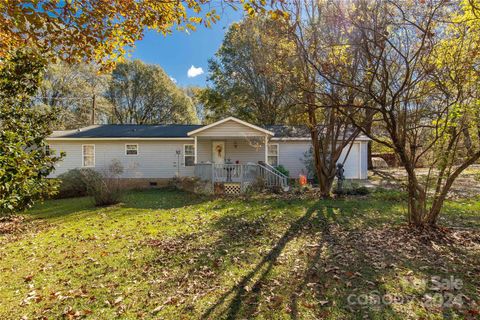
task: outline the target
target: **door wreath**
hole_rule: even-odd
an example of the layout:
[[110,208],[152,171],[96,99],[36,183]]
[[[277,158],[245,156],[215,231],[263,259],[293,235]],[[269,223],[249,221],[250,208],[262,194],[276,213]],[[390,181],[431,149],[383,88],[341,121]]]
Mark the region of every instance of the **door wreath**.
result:
[[222,147],[221,145],[217,145],[215,149],[217,152],[218,157],[221,157],[223,148]]

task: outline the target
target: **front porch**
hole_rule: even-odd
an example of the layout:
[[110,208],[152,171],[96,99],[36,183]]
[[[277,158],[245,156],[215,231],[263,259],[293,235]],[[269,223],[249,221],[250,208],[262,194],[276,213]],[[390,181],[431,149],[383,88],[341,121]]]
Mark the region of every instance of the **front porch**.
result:
[[209,182],[215,193],[219,193],[219,189],[226,193],[235,194],[244,192],[257,181],[261,182],[265,187],[270,188],[278,187],[285,191],[288,190],[288,178],[273,167],[263,162],[256,163],[240,164],[220,164],[210,163],[196,164],[194,173],[196,177],[203,181]]
[[258,179],[262,180],[268,188],[276,186],[286,189],[288,178],[272,167],[278,164],[278,146],[274,144],[269,144],[269,139],[273,136],[272,132],[234,118],[228,118],[223,120],[190,132],[189,136],[194,137],[193,152],[190,159],[195,166],[194,175],[203,181],[210,182],[215,191],[218,185],[225,189],[238,190],[238,192],[244,192],[246,188]]

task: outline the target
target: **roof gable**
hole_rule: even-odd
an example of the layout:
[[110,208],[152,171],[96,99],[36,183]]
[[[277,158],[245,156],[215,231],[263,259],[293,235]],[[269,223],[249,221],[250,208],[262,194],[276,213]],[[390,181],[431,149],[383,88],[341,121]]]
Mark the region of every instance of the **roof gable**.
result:
[[189,132],[188,131],[188,136],[244,136],[267,135],[272,136],[275,134],[273,132],[258,126],[249,123],[234,117],[229,117],[213,123],[194,130]]

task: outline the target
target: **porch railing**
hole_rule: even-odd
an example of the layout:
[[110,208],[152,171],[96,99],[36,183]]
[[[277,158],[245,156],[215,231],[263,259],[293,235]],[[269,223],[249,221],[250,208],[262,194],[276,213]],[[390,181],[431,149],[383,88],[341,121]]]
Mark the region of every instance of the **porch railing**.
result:
[[206,164],[200,163],[202,164],[195,164],[194,170],[194,174],[196,178],[197,176],[200,180],[207,181],[213,181],[213,165],[211,164]]
[[266,163],[262,162],[260,162],[258,166],[260,175],[264,180],[267,187],[272,187],[279,186],[283,188],[288,188],[288,177],[273,167]]
[[272,167],[264,164],[265,163],[253,164],[202,164],[195,164],[195,176],[205,181],[220,182],[236,182],[241,183],[242,190],[244,190],[246,185],[255,181],[259,176],[263,179],[267,187],[274,187],[278,186],[284,189],[288,188],[288,178],[284,175]]

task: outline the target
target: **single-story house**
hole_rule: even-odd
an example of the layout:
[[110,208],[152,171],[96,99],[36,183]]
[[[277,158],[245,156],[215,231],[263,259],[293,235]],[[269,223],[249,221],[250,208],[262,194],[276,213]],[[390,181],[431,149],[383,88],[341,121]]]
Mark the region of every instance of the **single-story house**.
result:
[[[94,125],[76,130],[56,131],[47,139],[50,149],[67,154],[58,164],[51,177],[55,177],[71,169],[85,167],[105,170],[114,159],[122,164],[124,171],[121,177],[137,187],[163,184],[175,177],[196,177],[216,183],[227,183],[244,187],[260,174],[269,184],[286,186],[287,178],[274,167],[281,165],[289,171],[289,178],[297,178],[302,174],[307,175],[305,155],[311,147],[311,139],[305,127],[276,125],[264,127],[257,126],[233,117],[229,117],[208,125],[181,125],[177,124],[157,125]],[[344,161],[345,175],[346,179],[367,179],[367,137],[359,136],[353,143],[345,161],[346,149],[340,161]]]

